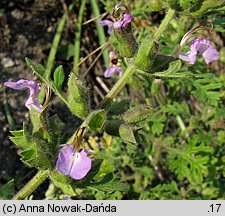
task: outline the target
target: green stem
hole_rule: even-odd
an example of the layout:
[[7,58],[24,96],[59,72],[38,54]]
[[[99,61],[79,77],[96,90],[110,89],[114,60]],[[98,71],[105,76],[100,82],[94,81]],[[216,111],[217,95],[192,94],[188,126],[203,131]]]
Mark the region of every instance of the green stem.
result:
[[57,51],[58,47],[61,37],[63,30],[67,17],[67,16],[65,13],[60,20],[59,24],[58,24],[57,28],[53,41],[50,52],[48,58],[46,66],[46,70],[48,74],[49,79],[50,78],[52,69],[54,64],[55,58]]
[[85,10],[86,0],[83,0],[81,4],[81,6],[79,12],[77,26],[77,31],[75,35],[74,53],[73,66],[73,71],[77,73],[75,74],[79,74],[79,67],[77,67],[78,63],[79,63],[80,55],[80,51],[81,37],[82,23],[84,11]]
[[[104,31],[102,27],[98,25],[99,19],[95,19],[96,27],[98,35],[100,45],[102,45],[106,43],[106,39]],[[98,6],[98,2],[95,0],[90,0],[91,5],[93,13],[95,17],[99,17],[100,15],[99,9]],[[107,67],[109,63],[109,59],[108,52],[106,49],[103,53],[103,58],[105,66]]]
[[13,200],[22,200],[24,199],[34,191],[48,176],[48,170],[44,170],[46,171],[38,171],[36,175],[19,191],[12,199]]
[[[60,20],[58,25],[56,31],[51,48],[47,61],[46,68],[47,73],[49,80],[51,76],[51,72],[54,64],[55,59],[59,44],[64,27],[67,19],[68,15],[69,14],[65,13]],[[72,11],[73,7],[73,5],[70,5],[69,7],[69,11]]]
[[180,115],[176,115],[176,118],[179,125],[182,131],[183,131],[187,128],[186,127]]
[[125,85],[129,78],[134,74],[135,70],[136,70],[134,66],[129,66],[126,70],[122,76],[110,91],[101,102],[98,106],[97,108],[102,108],[100,109],[106,108],[113,99],[121,90]]
[[175,12],[174,10],[170,9],[169,9],[166,14],[166,15],[160,25],[157,31],[154,35],[153,39],[156,41],[160,39],[161,35],[163,34],[171,20]]

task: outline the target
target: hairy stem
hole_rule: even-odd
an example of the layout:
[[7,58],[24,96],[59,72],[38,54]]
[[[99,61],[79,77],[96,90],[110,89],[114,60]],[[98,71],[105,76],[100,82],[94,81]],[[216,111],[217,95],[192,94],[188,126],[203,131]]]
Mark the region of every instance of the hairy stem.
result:
[[[100,45],[102,45],[106,43],[106,39],[104,31],[102,27],[98,25],[99,20],[100,22],[99,18],[95,20],[97,33],[98,33],[98,37]],[[95,17],[99,17],[100,15],[98,4],[98,1],[94,0],[90,0],[91,5],[92,9],[92,11]],[[108,55],[108,51],[106,50],[104,50],[103,54],[103,58],[105,66],[108,66],[109,59]]]
[[24,199],[34,191],[48,176],[48,170],[43,171],[39,170],[41,171],[38,171],[36,175],[19,191],[12,199],[13,200],[22,200]]
[[110,91],[101,102],[98,107],[99,108],[103,109],[106,108],[113,99],[121,90],[125,85],[128,79],[133,75],[135,71],[135,67],[133,66],[129,66],[126,70],[122,76]]
[[166,29],[171,20],[172,19],[175,12],[174,10],[170,9],[169,9],[166,14],[166,15],[163,20],[158,29],[154,35],[153,39],[156,41],[160,39],[161,36]]

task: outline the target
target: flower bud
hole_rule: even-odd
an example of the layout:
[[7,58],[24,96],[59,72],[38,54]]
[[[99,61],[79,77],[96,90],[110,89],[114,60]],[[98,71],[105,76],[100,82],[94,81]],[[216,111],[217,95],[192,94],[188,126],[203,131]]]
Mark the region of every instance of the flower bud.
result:
[[124,27],[117,30],[118,29],[115,29],[113,30],[115,38],[117,39],[116,44],[114,44],[116,47],[116,49],[121,57],[124,57],[131,58],[136,54],[138,46],[137,47],[137,43],[133,35],[131,24],[130,22],[129,24]]
[[154,58],[158,50],[158,46],[157,45],[152,38],[148,37],[146,37],[142,42],[138,50],[137,56],[135,58],[134,62],[135,66],[142,70],[147,71],[149,71],[152,67],[154,62]]

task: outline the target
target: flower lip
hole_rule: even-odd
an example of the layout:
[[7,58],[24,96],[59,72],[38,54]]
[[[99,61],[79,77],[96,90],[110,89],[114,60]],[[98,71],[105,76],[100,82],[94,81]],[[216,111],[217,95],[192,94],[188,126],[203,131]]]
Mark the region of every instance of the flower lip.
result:
[[111,34],[113,27],[113,21],[105,19],[106,20],[101,20],[98,24],[101,26],[108,26],[108,31],[107,29],[108,34]]
[[27,80],[21,79],[17,81],[16,82],[8,81],[3,84],[6,86],[17,90],[21,90],[27,88],[28,88],[30,92],[29,96],[25,104],[25,105],[29,110],[32,108],[34,108],[36,110],[41,113],[43,109],[42,105],[39,103],[38,99],[38,95],[40,91],[40,87],[39,86],[36,82],[32,80]]
[[123,72],[122,68],[120,66],[117,54],[116,55],[115,51],[110,51],[109,54],[110,61],[110,65],[109,68],[106,69],[104,73],[104,77],[107,78],[111,77],[111,75],[112,77],[114,73],[119,73],[119,76],[122,76]]
[[92,161],[91,160],[87,155],[89,152],[94,153],[94,151],[83,148],[80,152],[74,150],[72,145],[68,144],[63,144],[59,146],[63,146],[59,152],[58,159],[56,165],[57,170],[58,170],[65,175],[69,176],[75,180],[79,180],[83,178],[87,175],[91,168]]
[[124,28],[133,21],[134,18],[133,17],[131,14],[125,14],[127,13],[123,14],[123,18],[120,20],[114,23],[113,24],[113,28],[116,30],[120,30],[118,29]]

